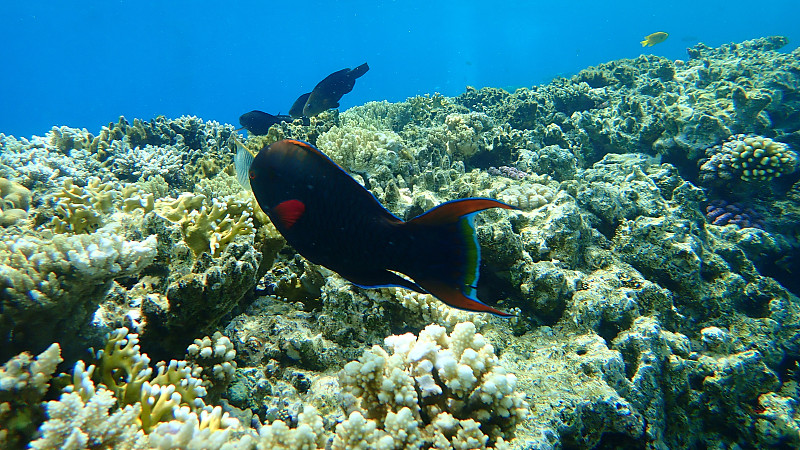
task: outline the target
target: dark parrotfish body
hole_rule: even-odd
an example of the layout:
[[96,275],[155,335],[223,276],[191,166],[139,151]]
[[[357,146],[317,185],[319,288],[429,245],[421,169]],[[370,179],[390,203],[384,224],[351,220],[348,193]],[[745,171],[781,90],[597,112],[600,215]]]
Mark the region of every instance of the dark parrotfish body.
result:
[[288,115],[274,115],[258,110],[254,110],[240,116],[239,121],[243,128],[247,129],[251,133],[255,135],[264,135],[268,134],[269,129],[272,125],[277,124],[283,121],[292,122],[293,118]]
[[[390,213],[364,188],[318,149],[307,143],[295,140],[282,140],[262,149],[255,157],[240,145],[236,158],[237,177],[245,184],[249,182],[259,204],[279,231],[296,251],[312,262],[329,268],[355,284],[364,287],[399,286],[423,293],[430,293],[451,306],[471,311],[488,312],[505,317],[511,315],[481,303],[475,296],[481,252],[471,219],[479,211],[491,208],[516,209],[493,199],[473,198],[444,203],[405,223]],[[398,276],[395,272],[405,275],[412,280]]]
[[303,116],[303,110],[308,99],[311,93],[310,92],[300,95],[298,99],[294,102],[289,111],[289,115],[292,117],[298,118]]
[[365,74],[369,69],[368,64],[365,63],[353,69],[343,69],[329,75],[317,84],[309,94],[302,111],[304,116],[310,117],[315,116],[329,109],[338,107],[341,99],[344,95],[352,91],[355,84],[355,80]]

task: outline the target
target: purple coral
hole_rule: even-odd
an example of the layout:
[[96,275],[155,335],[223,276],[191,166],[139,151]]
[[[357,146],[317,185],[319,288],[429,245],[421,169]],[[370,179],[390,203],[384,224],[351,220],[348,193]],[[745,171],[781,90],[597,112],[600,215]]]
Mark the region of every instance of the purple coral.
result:
[[525,172],[520,170],[513,167],[505,166],[501,166],[498,168],[492,166],[488,168],[487,172],[491,175],[497,176],[501,176],[512,179],[521,180],[529,175]]
[[749,227],[763,229],[765,228],[765,223],[762,216],[750,208],[745,207],[739,203],[728,203],[723,200],[712,200],[706,207],[706,217],[709,222],[715,225],[722,226],[730,224],[735,224],[741,228],[745,228]]

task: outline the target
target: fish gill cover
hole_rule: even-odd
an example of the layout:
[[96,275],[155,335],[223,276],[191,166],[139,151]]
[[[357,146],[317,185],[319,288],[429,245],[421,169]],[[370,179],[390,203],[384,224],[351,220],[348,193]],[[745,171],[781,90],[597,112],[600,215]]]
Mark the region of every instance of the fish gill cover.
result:
[[798,399],[798,258],[800,50],[786,51],[784,37],[767,37],[723,46],[693,45],[682,61],[651,55],[605,62],[553,82],[510,92],[497,88],[469,88],[458,96],[419,95],[400,102],[373,102],[272,125],[265,135],[239,139],[252,152],[284,138],[315,144],[399,218],[411,219],[443,202],[470,197],[492,198],[520,208],[520,212],[486,211],[474,217],[482,261],[476,297],[515,314],[511,320],[451,309],[431,296],[399,288],[362,289],[299,256],[236,179],[234,126],[193,116],[119,119],[91,130],[57,126],[43,136],[20,138],[0,134],[0,340],[0,432],[2,448],[120,447],[309,448],[528,448],[796,446],[800,443]]

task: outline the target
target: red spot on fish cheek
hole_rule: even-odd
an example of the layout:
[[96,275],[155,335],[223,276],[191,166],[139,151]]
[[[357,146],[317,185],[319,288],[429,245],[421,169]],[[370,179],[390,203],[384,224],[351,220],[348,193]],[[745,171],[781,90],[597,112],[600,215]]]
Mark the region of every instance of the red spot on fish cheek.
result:
[[250,170],[252,171],[249,171],[249,178],[251,179],[255,179],[255,175],[254,171]]

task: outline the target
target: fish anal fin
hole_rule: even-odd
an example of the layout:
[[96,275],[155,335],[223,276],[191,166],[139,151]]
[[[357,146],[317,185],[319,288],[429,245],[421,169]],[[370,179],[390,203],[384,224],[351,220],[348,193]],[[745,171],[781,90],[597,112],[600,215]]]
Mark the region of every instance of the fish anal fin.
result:
[[512,314],[502,311],[487,305],[474,298],[467,297],[458,288],[450,286],[435,280],[416,280],[419,285],[444,303],[452,307],[473,312],[487,312],[505,318],[514,316]]
[[499,208],[515,210],[518,208],[493,199],[483,198],[468,198],[466,199],[456,200],[444,203],[410,220],[409,223],[434,225],[455,222],[465,215],[492,208]]
[[364,288],[397,287],[401,287],[421,293],[429,293],[416,283],[388,270],[383,270],[366,273],[349,273],[345,271],[337,271],[340,275],[354,284]]

